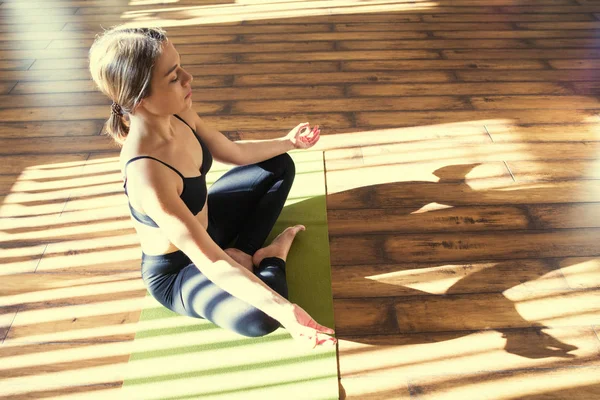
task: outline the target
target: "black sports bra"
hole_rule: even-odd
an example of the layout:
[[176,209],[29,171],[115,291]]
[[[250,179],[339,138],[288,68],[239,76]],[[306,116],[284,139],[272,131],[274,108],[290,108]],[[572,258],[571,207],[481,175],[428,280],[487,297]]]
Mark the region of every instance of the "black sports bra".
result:
[[[183,179],[183,189],[180,197],[192,214],[197,215],[204,207],[206,200],[207,193],[206,180],[206,176],[212,165],[213,159],[209,150],[203,145],[202,141],[193,128],[177,115],[173,115],[186,124],[192,131],[199,142],[202,149],[203,157],[202,165],[200,169],[201,176],[191,177],[185,177],[176,169],[170,165],[160,160],[150,156],[138,156],[128,160],[124,167],[125,181],[123,187],[127,196],[127,190],[126,186],[127,182],[126,171],[128,165],[132,162],[136,160],[145,158],[152,159],[161,163],[176,172]],[[153,227],[160,227],[149,216],[136,210],[128,203],[132,215],[136,220],[145,225]]]

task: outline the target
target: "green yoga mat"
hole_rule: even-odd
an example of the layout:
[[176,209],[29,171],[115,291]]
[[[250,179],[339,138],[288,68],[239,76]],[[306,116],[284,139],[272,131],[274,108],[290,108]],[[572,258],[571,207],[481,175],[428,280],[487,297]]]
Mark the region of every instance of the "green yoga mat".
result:
[[[246,399],[276,400],[285,399],[338,399],[337,365],[335,347],[331,346],[312,349],[302,348],[282,327],[269,335],[258,338],[246,338],[218,327],[208,321],[178,315],[163,307],[147,294],[138,326],[122,389],[124,399],[201,399],[205,400]],[[296,166],[296,177],[285,207],[268,239],[267,244],[286,227],[297,224],[304,224],[307,230],[298,234],[288,256],[286,268],[290,301],[299,304],[318,322],[333,329],[334,324],[325,193],[325,182],[322,151],[290,151]],[[207,175],[209,186],[228,169],[216,168]]]

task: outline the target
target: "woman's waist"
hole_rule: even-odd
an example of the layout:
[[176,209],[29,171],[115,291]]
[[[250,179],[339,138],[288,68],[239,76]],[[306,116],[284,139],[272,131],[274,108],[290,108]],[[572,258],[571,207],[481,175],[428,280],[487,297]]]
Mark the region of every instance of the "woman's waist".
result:
[[[168,254],[180,251],[180,249],[172,243],[161,228],[150,227],[140,224],[135,224],[136,229],[143,254],[160,256],[161,255]],[[206,229],[208,229],[208,219],[206,215],[202,215],[204,211],[196,216],[201,224]]]
[[142,251],[141,270],[143,278],[145,276],[176,273],[191,263],[191,261],[187,255],[181,250],[176,250],[176,251],[163,254],[148,254]]

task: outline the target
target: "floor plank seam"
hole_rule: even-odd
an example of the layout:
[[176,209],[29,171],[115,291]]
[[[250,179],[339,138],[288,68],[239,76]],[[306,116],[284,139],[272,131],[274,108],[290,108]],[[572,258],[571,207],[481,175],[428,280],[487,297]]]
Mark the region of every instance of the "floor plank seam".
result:
[[514,183],[515,182],[516,182],[515,176],[514,175],[509,166],[505,160],[503,160],[503,162],[511,177]]
[[6,96],[11,95],[12,92],[16,87],[19,83],[21,81],[16,81],[9,91],[5,94],[8,95]]
[[[574,231],[585,231],[600,232],[600,227],[585,227],[546,228],[540,229],[530,229],[526,228],[516,229],[483,230],[463,231],[436,230],[428,231],[407,231],[399,232],[395,231],[392,236],[389,231],[371,232],[365,232],[338,234],[330,235],[332,239],[362,238],[366,237],[375,239],[382,237],[399,238],[420,236],[443,235],[471,234],[475,233],[484,234],[491,234],[495,236],[512,236],[516,234],[525,234],[533,232],[532,235],[537,235],[549,233],[564,233]],[[589,255],[592,256],[600,256],[600,253]],[[364,264],[355,264],[359,266]],[[553,258],[561,258],[559,257],[550,257]],[[527,257],[522,258],[527,260]]]
[[[479,376],[484,378],[487,377],[499,376],[511,374],[522,374],[530,372],[552,372],[591,369],[600,371],[600,366],[592,364],[593,365],[569,365],[565,363],[565,364],[554,366],[538,366],[496,369],[478,369],[475,371],[468,373],[455,373],[449,374],[445,373],[429,374],[421,374],[417,376],[407,375],[406,380],[425,380],[428,378],[446,378],[450,375],[455,379],[463,377],[468,377]],[[422,398],[423,391],[420,386],[413,384],[414,393],[417,399]],[[579,359],[580,362],[591,363],[595,361],[596,357],[587,357],[587,359]],[[485,397],[492,400],[495,397]],[[412,399],[413,392],[411,392],[411,397]],[[511,397],[514,399],[517,397]]]
[[[596,337],[598,340],[600,342],[600,325],[596,326],[592,326],[592,329],[596,335]],[[600,343],[599,344],[599,349],[600,347]]]
[[[419,301],[422,299],[458,298],[465,297],[474,297],[482,295],[496,295],[501,294],[507,290],[506,289],[499,291],[484,291],[470,292],[454,293],[432,294],[404,295],[381,296],[365,297],[339,297],[335,296],[333,297],[334,301],[339,300],[362,301],[367,300],[371,302],[378,300],[385,302],[391,302],[395,303],[409,300],[413,302]],[[577,293],[600,293],[600,288],[568,288],[566,289],[552,289],[531,291],[528,293],[543,294],[551,294],[555,293],[559,295]]]
[[456,330],[438,331],[419,331],[392,333],[347,334],[341,334],[336,336],[342,340],[359,340],[365,337],[374,338],[386,338],[401,336],[411,336],[434,335],[473,334],[491,332],[500,330],[510,332],[533,331],[537,331],[551,329],[573,329],[590,328],[590,324],[584,324],[580,325],[574,325],[546,326],[536,326],[514,327],[491,328]]
[[[442,259],[430,261],[407,261],[404,263],[417,264],[448,263],[458,264],[463,263],[471,264],[476,263],[493,263],[499,261],[518,261],[535,259],[544,261],[545,260],[571,258],[587,258],[600,257],[600,252],[599,254],[583,255],[579,254],[558,256],[554,257],[530,257],[508,258],[500,258],[494,259],[490,258],[472,259],[463,259],[459,260],[455,259]],[[364,263],[360,264],[354,263],[332,264],[332,268],[357,267],[362,267],[360,266],[368,267],[375,264],[371,262],[369,263]],[[402,263],[384,258],[384,261],[376,263],[376,265],[392,265],[396,264],[400,265]],[[335,236],[330,238],[335,239]]]
[[8,338],[10,333],[10,331],[15,320],[17,315],[21,309],[21,306],[17,306],[17,309],[14,314],[4,336],[0,342],[0,346],[4,345],[6,338]]

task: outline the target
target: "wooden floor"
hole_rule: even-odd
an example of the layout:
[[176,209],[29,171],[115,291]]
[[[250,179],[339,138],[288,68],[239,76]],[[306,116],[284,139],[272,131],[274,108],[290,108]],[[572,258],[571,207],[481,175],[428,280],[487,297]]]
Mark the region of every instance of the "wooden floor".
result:
[[182,56],[183,63],[195,77],[195,111],[234,140],[278,137],[303,120],[323,126],[320,146],[325,152],[333,287],[342,398],[363,399],[600,399],[600,0],[467,0],[403,1],[184,0],[161,4],[120,0],[0,0],[0,159],[1,167],[0,399],[117,398],[145,291],[139,277],[139,247],[129,219],[119,177],[116,146],[98,133],[109,114],[109,100],[94,90],[87,69],[87,51],[96,33],[122,21],[161,21]]

